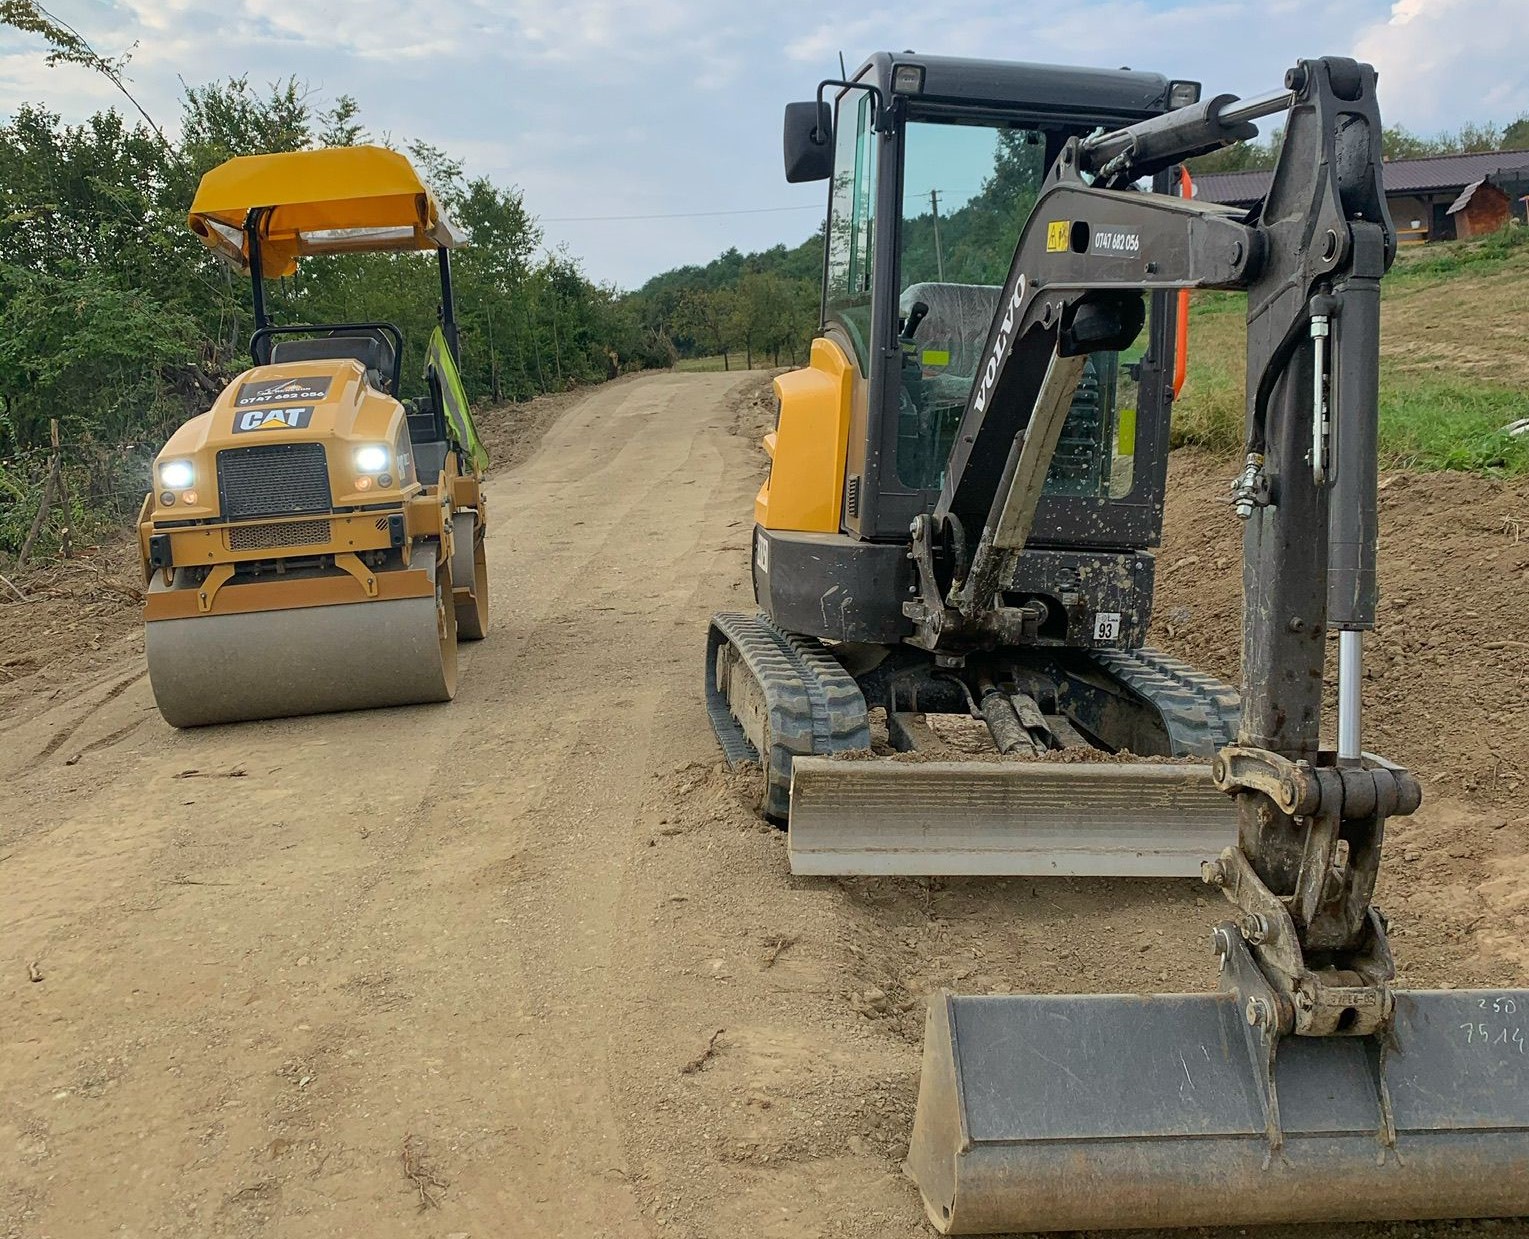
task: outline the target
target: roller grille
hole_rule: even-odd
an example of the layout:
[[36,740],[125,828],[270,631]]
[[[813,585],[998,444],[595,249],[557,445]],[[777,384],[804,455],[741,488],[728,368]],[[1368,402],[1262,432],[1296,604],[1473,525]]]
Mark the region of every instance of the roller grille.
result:
[[332,505],[324,445],[317,443],[276,443],[222,451],[218,455],[218,478],[221,509],[224,519],[240,519],[328,511]]
[[329,520],[308,520],[273,524],[238,526],[231,528],[228,533],[230,549],[237,551],[258,550],[327,543],[330,539],[331,530]]

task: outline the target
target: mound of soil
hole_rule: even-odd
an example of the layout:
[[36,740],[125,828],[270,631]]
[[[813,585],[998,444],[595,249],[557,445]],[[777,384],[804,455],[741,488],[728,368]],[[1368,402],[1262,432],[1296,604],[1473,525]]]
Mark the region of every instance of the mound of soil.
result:
[[[1529,638],[1521,619],[1529,610],[1529,483],[1453,473],[1390,473],[1380,480],[1380,597],[1377,631],[1365,639],[1364,735],[1366,747],[1415,770],[1439,791],[1466,795],[1519,816],[1529,810]],[[1163,544],[1158,556],[1158,596],[1149,642],[1235,684],[1239,678],[1241,607],[1241,524],[1232,516],[1227,497],[1236,464],[1199,453],[1179,450],[1171,458]]]

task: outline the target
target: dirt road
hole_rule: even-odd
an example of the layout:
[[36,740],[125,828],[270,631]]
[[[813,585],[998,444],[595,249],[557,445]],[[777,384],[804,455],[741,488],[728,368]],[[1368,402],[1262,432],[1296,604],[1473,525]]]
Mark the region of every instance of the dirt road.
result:
[[[811,882],[786,875],[782,839],[747,808],[750,780],[723,773],[698,694],[706,618],[715,607],[745,607],[750,498],[758,482],[757,409],[732,375],[663,376],[603,387],[561,415],[529,461],[491,483],[494,632],[462,655],[462,689],[455,704],[174,733],[155,714],[135,635],[109,645],[73,679],[9,696],[0,750],[0,1237],[87,1236],[682,1237],[910,1239],[924,1233],[914,1191],[899,1174],[916,1086],[923,994],[940,983],[970,991],[1200,988],[1214,984],[1204,933],[1215,912],[1191,882]],[[1511,921],[1482,914],[1457,932],[1402,940],[1417,974],[1496,984],[1528,981]],[[1495,833],[1510,913],[1526,895],[1517,823]],[[1486,809],[1461,800],[1400,831],[1454,837]],[[1434,887],[1438,902],[1489,906],[1462,862]],[[1101,930],[1125,945],[1114,960],[1091,950]],[[1500,952],[1482,934],[1508,925]]]

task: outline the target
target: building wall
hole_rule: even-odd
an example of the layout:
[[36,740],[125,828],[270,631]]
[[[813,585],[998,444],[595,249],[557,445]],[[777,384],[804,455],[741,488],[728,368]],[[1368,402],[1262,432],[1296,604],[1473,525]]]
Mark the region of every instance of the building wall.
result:
[[1464,238],[1484,236],[1507,225],[1511,214],[1509,199],[1503,191],[1490,184],[1482,184],[1477,188],[1464,208],[1454,213],[1457,237]]
[[1428,240],[1432,216],[1432,207],[1429,201],[1418,195],[1388,195],[1388,205],[1400,242],[1404,244]]

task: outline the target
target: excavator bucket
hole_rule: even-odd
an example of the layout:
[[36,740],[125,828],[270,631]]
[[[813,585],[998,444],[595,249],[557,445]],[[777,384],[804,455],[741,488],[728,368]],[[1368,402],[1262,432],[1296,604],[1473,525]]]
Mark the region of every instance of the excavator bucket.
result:
[[927,1019],[920,1093],[907,1166],[937,1231],[950,1234],[1529,1215],[1529,991],[1397,991],[1393,1034],[1385,1048],[1369,1037],[1285,1038],[1274,1060],[1271,1087],[1236,995],[934,996]]
[[792,763],[788,849],[792,873],[804,875],[960,875],[1162,877],[1198,877],[1202,865],[1236,841],[1235,807],[1212,783],[1210,765],[1142,762],[954,761],[849,760],[801,756]]

